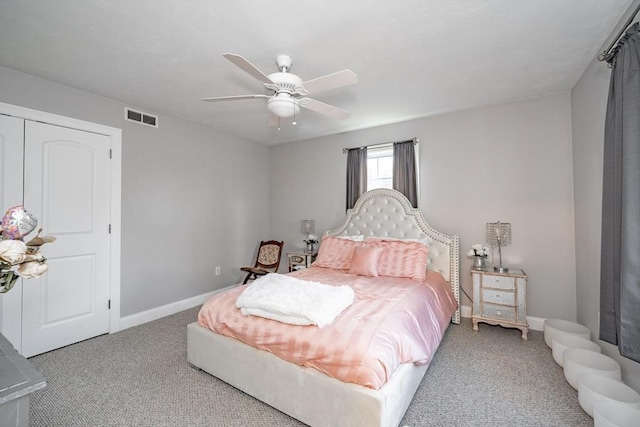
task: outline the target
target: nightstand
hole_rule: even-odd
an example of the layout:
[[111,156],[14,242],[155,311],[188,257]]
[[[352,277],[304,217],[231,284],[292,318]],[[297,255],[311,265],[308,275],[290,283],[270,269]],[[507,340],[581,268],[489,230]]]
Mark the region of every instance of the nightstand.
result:
[[474,331],[478,331],[478,323],[483,322],[493,325],[498,325],[510,328],[519,328],[522,332],[522,339],[527,340],[528,328],[526,317],[526,288],[527,276],[523,270],[511,267],[507,273],[494,272],[491,266],[486,270],[471,270],[473,282],[473,299],[472,322]]
[[289,272],[310,267],[311,264],[315,259],[317,255],[317,252],[310,253],[301,251],[299,252],[287,252],[289,268]]

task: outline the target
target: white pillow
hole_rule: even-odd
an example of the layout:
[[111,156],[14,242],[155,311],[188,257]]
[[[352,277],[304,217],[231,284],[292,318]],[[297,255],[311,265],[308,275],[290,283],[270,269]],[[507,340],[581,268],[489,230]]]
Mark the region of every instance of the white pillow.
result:
[[430,246],[429,241],[430,243],[430,239],[428,237],[416,238],[397,238],[393,237],[375,236],[371,236],[366,239],[367,240],[383,240],[392,241],[396,240],[399,241],[412,242],[416,242],[428,247]]
[[332,236],[335,237],[342,239],[354,241],[363,241],[365,240],[365,236],[363,235],[340,235],[336,236]]

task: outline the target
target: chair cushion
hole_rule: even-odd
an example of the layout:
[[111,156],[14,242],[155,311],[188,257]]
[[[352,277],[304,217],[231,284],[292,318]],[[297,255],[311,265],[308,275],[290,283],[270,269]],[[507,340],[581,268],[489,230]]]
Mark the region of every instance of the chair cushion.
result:
[[277,245],[265,245],[260,248],[258,256],[258,263],[265,265],[273,265],[278,263],[279,259],[280,251],[280,247]]

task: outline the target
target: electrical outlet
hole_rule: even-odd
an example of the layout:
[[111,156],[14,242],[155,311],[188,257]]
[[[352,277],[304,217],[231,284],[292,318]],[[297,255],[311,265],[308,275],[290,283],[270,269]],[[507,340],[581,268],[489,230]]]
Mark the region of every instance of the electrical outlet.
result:
[[215,268],[215,275],[218,276],[221,274],[221,268],[222,267],[218,266],[216,267]]

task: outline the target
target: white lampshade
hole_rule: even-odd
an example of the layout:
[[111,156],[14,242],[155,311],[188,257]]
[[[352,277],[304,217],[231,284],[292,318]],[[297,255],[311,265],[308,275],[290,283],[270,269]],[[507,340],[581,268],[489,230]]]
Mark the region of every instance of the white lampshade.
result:
[[586,338],[567,333],[562,333],[558,334],[555,334],[552,339],[552,354],[555,361],[563,368],[563,361],[564,351],[570,348],[580,348],[593,351],[601,354],[601,349],[599,345]]
[[491,246],[506,246],[511,243],[511,224],[498,221],[494,223],[486,223],[487,240]]
[[[594,404],[601,401],[612,402],[618,402],[627,405],[632,408],[640,409],[640,394],[622,382],[618,380],[596,374],[585,374],[580,377],[578,387],[578,399],[581,406],[588,415],[594,418]],[[640,423],[640,418],[636,420]]]
[[305,220],[301,220],[301,226],[300,230],[301,234],[305,235],[314,234],[315,232],[315,220],[309,219],[303,219]]
[[268,110],[275,115],[282,118],[287,118],[299,113],[300,107],[296,101],[294,97],[289,94],[285,93],[279,93],[268,100]]
[[594,427],[637,427],[640,419],[640,404],[635,406],[622,402],[606,399],[593,401],[593,409]]
[[563,362],[564,374],[567,381],[574,389],[578,389],[580,377],[586,374],[596,374],[605,377],[611,378],[617,381],[621,381],[621,368],[619,363],[612,358],[601,353],[579,348],[569,348],[564,351],[563,356]]
[[586,339],[590,340],[591,336],[590,330],[585,326],[571,321],[560,319],[546,319],[543,326],[544,334],[544,341],[548,347],[552,348],[552,340],[555,334],[570,334],[582,337]]

